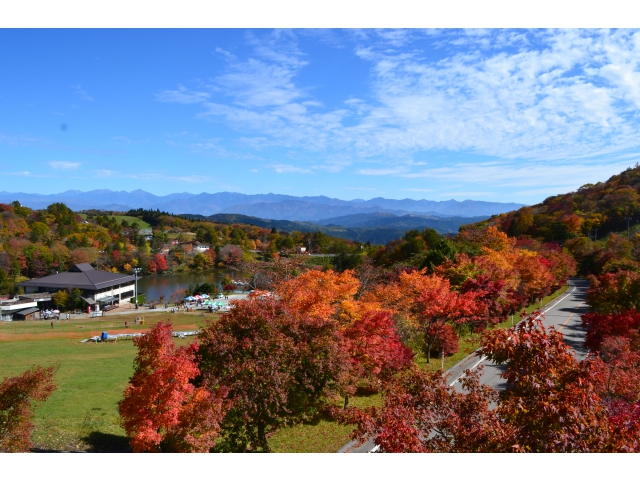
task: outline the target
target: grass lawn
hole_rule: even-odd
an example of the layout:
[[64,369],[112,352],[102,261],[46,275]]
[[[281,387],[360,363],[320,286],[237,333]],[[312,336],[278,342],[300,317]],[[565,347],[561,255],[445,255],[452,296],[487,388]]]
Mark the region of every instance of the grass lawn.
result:
[[[132,373],[132,363],[137,350],[131,341],[120,341],[116,343],[79,343],[105,330],[112,334],[147,330],[157,321],[171,319],[175,330],[193,330],[202,327],[204,318],[202,313],[144,313],[145,325],[134,325],[136,314],[94,318],[55,322],[52,330],[50,321],[0,322],[0,349],[2,356],[0,367],[0,378],[17,375],[33,365],[59,365],[55,378],[58,388],[48,401],[36,408],[32,438],[37,449],[64,451],[128,451],[128,441],[118,423],[117,405]],[[352,427],[339,425],[328,417],[320,415],[311,422],[280,429],[268,438],[274,452],[335,452],[348,441]],[[450,368],[478,347],[478,337],[470,335],[461,339],[461,351],[445,360],[445,369]],[[361,392],[349,400],[351,406],[382,406],[382,395]],[[441,360],[435,357],[428,365],[424,357],[416,355],[418,366],[431,370],[441,369]],[[542,300],[543,306],[565,292],[567,286]],[[511,326],[511,319],[507,320],[493,328],[506,328]],[[125,320],[132,326],[128,329],[123,328]],[[216,318],[216,314],[207,314],[206,318]],[[342,400],[336,400],[336,405],[341,405]],[[535,305],[526,310],[535,311]],[[189,339],[179,342],[187,343]]]
[[[141,229],[151,228],[151,225],[143,220],[136,217],[123,215],[111,215],[111,217],[115,218],[119,225],[123,220],[127,220],[130,226],[133,222],[137,222]],[[88,214],[79,214],[82,218],[86,220]]]
[[52,330],[49,321],[15,322],[0,322],[0,348],[2,355],[0,366],[0,378],[17,375],[35,364],[46,366],[53,364],[59,366],[54,378],[58,388],[49,399],[35,410],[32,440],[36,448],[44,450],[81,451],[128,451],[128,441],[118,423],[117,405],[132,373],[132,363],[137,350],[131,341],[120,341],[116,343],[79,343],[83,340],[104,331],[115,333],[148,330],[153,323],[170,318],[176,330],[189,330],[201,327],[204,319],[201,313],[153,313],[144,315],[145,325],[134,325],[125,331],[124,322],[134,323],[135,315],[122,315],[98,319],[78,319],[67,321],[55,322]]

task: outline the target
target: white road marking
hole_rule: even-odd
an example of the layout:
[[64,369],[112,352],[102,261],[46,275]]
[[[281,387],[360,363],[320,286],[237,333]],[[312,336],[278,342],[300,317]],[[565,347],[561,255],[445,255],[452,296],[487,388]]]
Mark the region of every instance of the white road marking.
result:
[[[555,303],[545,310],[539,315],[535,318],[538,319],[540,316],[545,314],[571,295],[577,288],[574,284],[573,289]],[[473,366],[467,370],[473,370],[481,363],[487,358],[483,355]],[[366,453],[376,453],[380,449],[380,445],[375,445],[371,450]],[[449,386],[453,386],[458,380],[464,376],[464,372],[452,382]]]
[[[577,287],[574,285],[572,290],[565,295],[548,308],[539,314],[535,319],[541,318],[540,316],[545,314],[571,295]],[[480,360],[467,370],[473,370],[481,363],[487,358],[483,355]],[[458,380],[464,376],[464,372],[456,378],[453,382],[448,385],[453,386]]]

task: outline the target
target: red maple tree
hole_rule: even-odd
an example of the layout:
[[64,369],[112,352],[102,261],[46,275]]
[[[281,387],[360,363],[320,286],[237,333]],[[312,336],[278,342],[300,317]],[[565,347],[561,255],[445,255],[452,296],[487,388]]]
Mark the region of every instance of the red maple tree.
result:
[[130,444],[134,452],[180,451],[184,452],[195,451],[206,452],[215,445],[215,440],[219,433],[219,423],[224,413],[224,389],[213,391],[204,387],[196,388],[191,381],[201,373],[196,362],[197,343],[178,348],[172,339],[172,327],[170,323],[157,322],[147,334],[133,339],[139,350],[134,361],[134,372],[119,404],[121,423],[130,439]]
[[469,322],[477,313],[482,306],[475,301],[476,295],[472,292],[461,293],[451,290],[449,281],[445,279],[432,287],[421,291],[417,301],[419,312],[417,319],[420,331],[423,338],[425,354],[429,363],[435,342],[443,335],[450,332],[445,327],[446,325]]
[[[352,369],[351,373],[355,381],[364,380],[369,388],[378,389],[392,378],[396,374],[412,364],[414,355],[411,349],[402,344],[390,313],[386,311],[369,311],[364,314],[361,319],[356,320],[343,331],[345,347],[351,361]],[[348,405],[348,396],[345,396],[345,409]]]
[[51,366],[46,368],[36,366],[15,377],[5,378],[0,385],[0,452],[19,452],[28,451],[32,446],[30,437],[33,426],[31,419],[34,402],[42,402],[49,398],[57,387],[53,382],[55,367]]
[[202,358],[201,367],[205,382],[226,387],[233,405],[224,420],[225,450],[244,451],[248,448],[270,451],[266,435],[280,426],[309,417],[318,412],[328,395],[337,394],[348,371],[348,359],[342,348],[340,334],[335,321],[300,314],[297,310],[291,310],[281,301],[270,297],[260,298],[253,297],[243,301],[231,302],[235,307],[216,322],[207,322],[199,337]]

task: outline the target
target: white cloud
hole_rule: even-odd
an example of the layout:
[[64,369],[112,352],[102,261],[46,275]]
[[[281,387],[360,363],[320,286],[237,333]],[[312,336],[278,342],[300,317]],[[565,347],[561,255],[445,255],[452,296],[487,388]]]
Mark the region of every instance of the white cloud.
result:
[[78,168],[78,167],[82,164],[78,162],[58,161],[51,161],[47,163],[49,164],[51,168],[58,170],[74,170]]
[[23,177],[45,178],[51,178],[56,177],[53,175],[37,173],[33,173],[29,171],[23,171],[11,172],[3,171],[2,174],[5,175]]
[[79,85],[71,85],[74,90],[77,96],[82,99],[88,101],[93,101],[93,97],[86,92],[86,91],[82,89],[81,85],[77,84]]
[[[435,176],[439,178],[458,178],[456,173],[430,159],[433,169],[415,171],[423,162],[413,162],[412,155],[421,152],[461,152],[514,161],[525,159],[563,164],[600,157],[602,162],[614,163],[602,156],[624,153],[640,147],[640,115],[640,31],[590,31],[502,30],[442,31],[435,34],[414,30],[354,31],[354,55],[371,65],[370,91],[351,95],[339,102],[342,108],[330,108],[322,98],[313,98],[314,86],[302,83],[300,72],[313,60],[298,49],[293,32],[277,31],[263,38],[249,37],[255,54],[245,60],[229,56],[228,70],[205,87],[208,92],[180,88],[158,95],[159,100],[181,103],[202,103],[201,118],[220,119],[243,133],[243,143],[259,150],[276,146],[320,151],[326,154],[349,153],[353,162],[384,157],[388,168],[361,168],[355,173],[367,175]],[[341,171],[336,165],[312,166],[307,163],[297,169]],[[514,166],[507,163],[507,174],[528,177],[527,171]],[[485,165],[479,173],[494,171],[496,175],[480,178],[499,180],[505,173]],[[507,181],[517,182],[516,176]]]
[[280,164],[274,164],[272,165],[268,165],[268,167],[273,169],[276,173],[297,173],[310,174],[314,173],[312,170],[292,165]]
[[171,174],[152,172],[133,173],[123,172],[107,169],[99,169],[92,172],[97,176],[103,178],[119,178],[132,179],[157,182],[164,181],[174,182],[174,181],[198,184],[199,183],[209,183],[215,180],[211,177],[206,175],[201,175],[197,174],[178,176]]
[[181,85],[178,85],[178,90],[164,90],[156,95],[156,99],[163,102],[168,102],[186,104],[191,104],[203,102],[209,99],[211,95],[210,93],[199,91],[192,91]]
[[593,162],[571,163],[566,162],[560,163],[538,162],[517,163],[511,162],[497,163],[460,163],[445,167],[437,167],[398,176],[409,179],[426,179],[433,182],[454,182],[458,184],[475,185],[491,185],[507,189],[509,194],[513,194],[517,188],[525,188],[530,191],[533,187],[566,188],[571,185],[574,190],[584,184],[600,181],[620,172],[630,166],[632,162],[624,161],[611,164]]
[[128,146],[131,144],[131,140],[128,137],[124,136],[115,136],[111,138],[117,145],[121,145]]
[[14,146],[21,146],[28,145],[36,143],[42,143],[44,140],[33,137],[25,135],[10,135],[0,134],[0,144],[6,144]]
[[397,166],[399,167],[389,168],[375,169],[371,168],[361,169],[356,172],[357,174],[364,175],[378,176],[395,175],[405,174],[409,172],[409,168],[404,166]]
[[458,197],[458,198],[463,197],[471,198],[481,196],[494,196],[498,195],[494,192],[478,191],[448,191],[444,193],[439,193],[438,196],[443,197],[447,197],[451,198]]

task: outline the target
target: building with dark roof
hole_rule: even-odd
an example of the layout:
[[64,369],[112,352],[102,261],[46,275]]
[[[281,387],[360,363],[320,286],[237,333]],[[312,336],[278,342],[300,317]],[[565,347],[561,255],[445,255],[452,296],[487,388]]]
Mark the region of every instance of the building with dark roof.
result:
[[75,264],[69,271],[19,283],[16,285],[24,287],[25,294],[49,292],[54,293],[61,290],[71,290],[80,289],[84,300],[92,307],[109,304],[134,296],[134,288],[135,276],[96,270],[88,263]]

